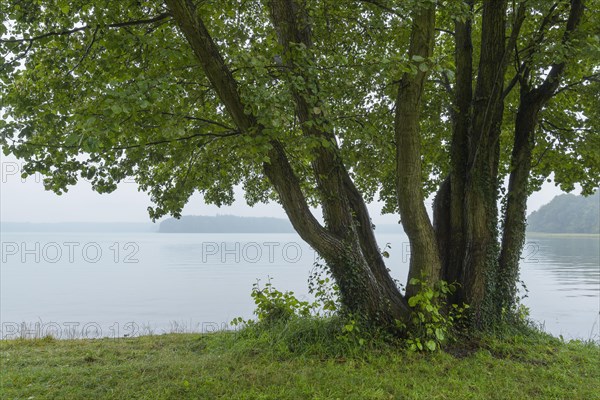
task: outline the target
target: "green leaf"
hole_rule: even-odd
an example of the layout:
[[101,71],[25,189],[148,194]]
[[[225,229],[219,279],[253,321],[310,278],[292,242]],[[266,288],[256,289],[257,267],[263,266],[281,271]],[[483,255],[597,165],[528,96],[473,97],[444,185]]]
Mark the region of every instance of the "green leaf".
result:
[[420,299],[416,296],[413,296],[409,298],[408,303],[410,307],[414,307],[418,304],[419,300]]
[[436,328],[435,331],[436,338],[440,341],[443,341],[445,337],[443,330],[440,328]]
[[431,351],[435,351],[437,347],[436,342],[432,340],[428,340],[426,343],[426,345],[427,349]]

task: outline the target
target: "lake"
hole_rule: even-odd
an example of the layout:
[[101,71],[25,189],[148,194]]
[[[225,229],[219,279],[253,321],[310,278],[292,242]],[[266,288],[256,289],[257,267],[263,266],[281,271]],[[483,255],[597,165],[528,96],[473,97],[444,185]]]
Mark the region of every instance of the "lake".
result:
[[[293,290],[299,298],[307,298],[307,280],[315,259],[315,253],[295,234],[176,234],[142,233],[3,233],[0,278],[0,320],[2,324],[1,338],[24,336],[33,337],[51,334],[57,337],[118,337],[152,333],[206,331],[225,328],[234,317],[251,318],[254,306],[250,293],[255,281],[262,285],[270,279],[277,290]],[[598,237],[561,237],[529,236],[523,257],[521,277],[529,291],[523,303],[530,307],[532,319],[542,325],[546,331],[566,339],[577,338],[598,340],[600,303],[600,247]],[[408,268],[409,250],[407,237],[402,234],[378,234],[378,240],[382,248],[390,242],[388,265],[394,277],[405,283]]]

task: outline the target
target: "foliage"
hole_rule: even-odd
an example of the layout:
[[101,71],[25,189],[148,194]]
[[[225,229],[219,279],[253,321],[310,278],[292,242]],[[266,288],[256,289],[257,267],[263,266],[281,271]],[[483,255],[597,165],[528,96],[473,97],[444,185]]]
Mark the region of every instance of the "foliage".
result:
[[286,322],[295,317],[305,317],[309,316],[312,308],[310,303],[306,301],[300,301],[294,296],[294,292],[288,291],[282,292],[273,287],[270,279],[261,290],[259,282],[255,283],[251,295],[256,305],[255,313],[258,317],[258,321],[268,324],[276,322]]
[[267,325],[275,323],[286,323],[293,319],[300,318],[326,318],[334,316],[340,309],[339,296],[339,289],[332,279],[322,260],[317,260],[309,276],[308,283],[309,294],[313,295],[315,299],[311,302],[298,299],[292,291],[281,292],[273,286],[270,276],[262,289],[259,280],[253,285],[251,295],[256,306],[254,313],[257,317],[258,321],[248,320],[238,317],[232,321],[232,325],[253,325],[258,322]]
[[308,280],[308,292],[316,298],[313,304],[313,314],[319,317],[325,317],[332,316],[341,309],[339,292],[339,288],[331,276],[330,272],[326,267],[325,263],[319,257],[313,265],[313,269],[310,274]]
[[337,289],[328,277],[323,277],[326,273],[321,264],[317,261],[309,279],[309,292],[315,296],[314,302],[301,301],[290,291],[281,292],[275,288],[270,280],[261,288],[258,282],[254,284],[251,295],[256,305],[255,313],[257,320],[245,320],[239,316],[231,322],[232,326],[240,327],[239,335],[269,342],[283,351],[292,351],[298,353],[313,352],[315,348],[324,353],[335,356],[346,354],[357,354],[366,343],[368,338],[372,348],[384,344],[368,331],[363,331],[357,320],[348,315],[340,313]]
[[[425,279],[421,280],[414,278],[408,283],[419,287],[417,294],[409,298],[409,305],[413,310],[410,328],[407,332],[408,336],[406,342],[409,349],[413,351],[435,351],[440,349],[447,339],[458,330],[461,320],[465,315],[465,311],[470,307],[466,304],[460,305],[455,304],[449,305],[447,300],[456,290],[456,285],[440,281],[432,288]],[[398,322],[400,327],[405,328],[402,323]]]
[[[149,213],[154,219],[169,213],[178,215],[193,192],[203,193],[205,202],[219,205],[232,203],[234,186],[243,185],[249,205],[277,198],[260,170],[269,148],[269,138],[283,139],[305,192],[315,201],[314,179],[308,171],[314,149],[322,142],[302,135],[294,114],[289,86],[282,84],[287,70],[276,67],[280,47],[268,20],[268,11],[260,1],[204,2],[201,12],[236,79],[247,104],[267,129],[266,134],[252,137],[238,133],[233,124],[161,2],[129,0],[98,3],[80,0],[72,2],[1,1],[0,56],[5,60],[0,68],[2,151],[26,160],[24,174],[43,173],[46,188],[61,194],[82,178],[91,181],[94,189],[102,193],[116,190],[118,183],[132,176],[143,191],[148,192],[153,203]],[[431,60],[407,60],[405,50],[411,29],[405,17],[418,2],[405,2],[385,8],[370,2],[351,2],[341,7],[329,0],[308,3],[314,47],[311,51],[317,62],[307,67],[319,82],[319,97],[329,100],[319,111],[338,138],[344,163],[353,170],[355,181],[368,201],[380,196],[389,212],[395,211],[393,112],[397,80],[403,72],[422,67],[433,71],[425,92],[422,142],[426,193],[432,193],[447,171],[451,132],[451,97],[448,91],[455,83],[452,36],[443,31],[453,31],[453,20],[469,14],[461,3],[447,2],[440,11],[435,53]],[[597,0],[591,0],[579,40],[567,46],[556,45],[561,34],[558,16],[540,43],[531,43],[551,2],[529,2],[537,11],[528,13],[518,45],[525,50],[533,47],[531,69],[541,77],[546,66],[565,57],[581,61],[572,64],[556,99],[543,111],[535,171],[537,184],[551,175],[567,190],[580,181],[585,189],[597,187],[600,162],[592,144],[598,142],[598,81],[585,78],[596,76],[600,43]],[[507,99],[501,170],[508,172],[512,123],[519,98],[514,93]],[[475,25],[474,48],[478,48],[480,25]],[[567,9],[561,0],[561,13]],[[508,71],[507,81],[515,71]]]
[[[321,336],[317,333],[319,340],[331,341],[335,339],[339,344],[332,347],[338,349],[340,343],[342,351],[357,352],[369,342],[370,346],[398,341],[390,333],[368,324],[362,316],[345,313],[339,303],[339,291],[328,276],[323,264],[317,260],[309,278],[309,293],[316,297],[313,302],[299,300],[291,291],[282,292],[276,289],[270,280],[261,288],[258,282],[254,284],[251,295],[256,305],[255,313],[257,321],[237,317],[232,322],[232,326],[240,326],[244,329],[268,335],[274,331],[278,332],[286,326],[292,331],[298,330],[298,326],[329,326],[320,332],[329,332]],[[406,336],[402,342],[410,351],[433,351],[440,350],[444,344],[461,330],[461,321],[465,316],[468,305],[448,304],[447,299],[456,291],[456,285],[440,281],[432,288],[425,280],[413,279],[410,284],[420,287],[417,293],[409,299],[409,304],[413,311],[409,327],[397,320],[396,327]],[[298,339],[294,337],[287,345]]]

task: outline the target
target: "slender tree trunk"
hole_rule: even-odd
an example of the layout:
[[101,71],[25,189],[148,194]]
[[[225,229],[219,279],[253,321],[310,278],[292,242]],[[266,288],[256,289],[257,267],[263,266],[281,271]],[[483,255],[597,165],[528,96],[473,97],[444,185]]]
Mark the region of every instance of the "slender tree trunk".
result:
[[503,293],[499,305],[502,310],[506,310],[515,304],[517,289],[516,283],[518,279],[520,255],[525,241],[526,216],[529,176],[531,168],[531,158],[535,140],[534,133],[539,109],[538,105],[530,102],[529,96],[523,96],[520,107],[517,114],[515,126],[515,135],[511,161],[511,172],[509,180],[506,209],[504,219],[504,225],[497,281],[499,291]]
[[[535,131],[538,121],[538,115],[545,105],[552,97],[559,85],[566,66],[565,62],[553,64],[544,82],[536,88],[530,88],[529,83],[528,68],[523,68],[525,76],[521,76],[520,80],[521,88],[520,103],[516,118],[513,149],[511,160],[511,167],[504,220],[502,241],[497,278],[498,289],[501,293],[499,305],[502,310],[508,311],[516,305],[520,258],[525,239],[526,223],[527,200],[529,193],[529,177],[531,170],[532,155],[535,144]],[[562,41],[567,44],[571,35],[578,27],[581,21],[584,10],[584,2],[580,0],[571,0],[570,11]]]

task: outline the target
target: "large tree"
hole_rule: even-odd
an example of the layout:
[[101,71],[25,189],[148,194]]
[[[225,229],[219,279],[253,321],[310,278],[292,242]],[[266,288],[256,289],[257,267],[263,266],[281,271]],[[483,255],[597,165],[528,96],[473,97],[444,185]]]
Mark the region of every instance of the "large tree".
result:
[[[390,326],[411,316],[408,299],[419,290],[412,277],[434,285],[439,279],[461,284],[452,301],[471,303],[473,325],[482,326],[507,316],[515,305],[519,258],[524,240],[527,196],[550,176],[567,191],[579,183],[588,194],[599,184],[600,38],[598,0],[391,1],[387,0],[340,1],[264,0],[60,1],[0,1],[2,20],[0,50],[4,58],[0,71],[2,150],[25,160],[25,173],[42,172],[46,188],[60,193],[84,177],[100,192],[114,191],[121,180],[131,176],[151,197],[150,217],[179,214],[193,192],[203,193],[205,201],[219,205],[232,203],[234,186],[243,185],[248,203],[279,201],[299,235],[323,257],[338,285],[345,308],[375,323]],[[376,240],[366,204],[379,195],[389,213],[398,213],[412,246],[407,291],[402,293],[389,273]],[[433,222],[427,212],[424,200],[435,193]],[[324,225],[312,214],[311,205],[322,208]]]

